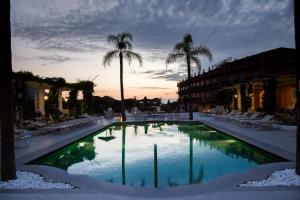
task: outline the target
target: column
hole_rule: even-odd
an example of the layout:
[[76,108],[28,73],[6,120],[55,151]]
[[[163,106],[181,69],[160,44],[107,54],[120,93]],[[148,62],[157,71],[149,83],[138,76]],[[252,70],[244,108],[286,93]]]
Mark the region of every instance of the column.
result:
[[237,92],[237,99],[238,105],[238,109],[240,112],[242,108],[241,107],[241,97],[240,90],[240,86],[239,86],[236,88]]
[[58,90],[58,110],[61,112],[63,112],[62,97],[62,90]]
[[40,115],[45,115],[45,104],[44,95],[45,97],[44,89],[38,89],[38,111],[42,114]]

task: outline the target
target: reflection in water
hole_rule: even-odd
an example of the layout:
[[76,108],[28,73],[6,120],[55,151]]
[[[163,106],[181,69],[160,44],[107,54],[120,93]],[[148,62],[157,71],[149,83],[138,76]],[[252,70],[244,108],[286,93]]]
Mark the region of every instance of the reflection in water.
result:
[[188,184],[200,183],[231,172],[241,172],[256,166],[257,164],[273,162],[282,160],[269,154],[212,129],[201,124],[175,124],[150,123],[146,124],[139,124],[128,126],[123,125],[111,126],[101,132],[96,133],[55,152],[34,162],[34,164],[40,164],[58,167],[67,171],[72,174],[85,174],[100,180],[122,184],[144,187],[154,187],[156,184],[160,186],[174,186]]
[[124,126],[122,126],[122,184],[124,185],[126,184],[125,177],[125,141],[126,131],[126,127]]
[[226,135],[213,130],[207,126],[199,125],[196,128],[192,126],[184,124],[186,125],[179,125],[178,130],[183,133],[189,135],[190,138],[196,138],[194,139],[201,143],[204,143],[204,145],[208,145],[212,148],[216,150],[221,151],[230,157],[235,158],[240,158],[240,157],[248,159],[249,161],[254,160],[259,164],[267,163],[273,161],[273,157],[264,156],[259,149],[257,149],[249,145],[245,145],[245,144]]
[[157,156],[157,144],[154,144],[154,187],[158,187],[158,171]]
[[146,136],[148,133],[148,129],[149,125],[147,124],[145,124],[144,127],[144,132]]
[[107,135],[107,129],[105,132],[105,136],[100,136],[97,138],[107,142],[116,138],[116,137],[112,135],[112,129],[110,126],[109,131],[109,135]]
[[190,159],[189,166],[189,183],[192,184],[193,182],[193,138],[191,135],[189,139],[190,141],[190,146],[189,144],[190,148],[189,157],[190,155],[189,161]]
[[65,170],[70,166],[76,163],[79,163],[84,161],[84,159],[89,160],[93,160],[95,157],[95,147],[93,142],[93,138],[92,138],[87,139],[87,140],[69,145],[67,149],[63,151],[65,152],[64,153],[60,153],[64,150],[60,150],[51,154],[47,157],[45,164],[44,162],[43,164],[51,166],[55,166]]
[[138,130],[138,126],[136,125],[134,125],[134,132],[136,136],[138,133],[137,128]]

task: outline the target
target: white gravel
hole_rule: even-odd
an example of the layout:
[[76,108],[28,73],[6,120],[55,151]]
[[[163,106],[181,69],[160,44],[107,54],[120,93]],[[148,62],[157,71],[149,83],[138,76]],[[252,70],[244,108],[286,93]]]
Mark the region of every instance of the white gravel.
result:
[[271,186],[300,186],[300,176],[296,175],[295,170],[296,169],[284,169],[286,170],[276,171],[267,179],[259,181],[249,181],[246,183],[239,185],[242,186],[258,187]]
[[17,171],[17,179],[13,180],[5,181],[0,181],[0,189],[55,189],[53,188],[60,189],[70,189],[75,188],[75,187],[69,184],[59,182],[55,182],[51,180],[46,181],[43,177],[38,174],[30,172],[24,171]]

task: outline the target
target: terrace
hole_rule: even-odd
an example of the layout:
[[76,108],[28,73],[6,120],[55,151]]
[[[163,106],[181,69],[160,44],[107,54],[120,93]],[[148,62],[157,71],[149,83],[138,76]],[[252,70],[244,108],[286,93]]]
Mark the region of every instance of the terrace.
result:
[[[161,188],[158,190],[138,188],[133,188],[129,186],[124,186],[96,181],[86,176],[71,175],[63,171],[56,168],[36,165],[24,164],[73,142],[115,122],[113,121],[104,121],[99,120],[96,124],[63,135],[51,134],[31,137],[28,141],[28,147],[24,148],[16,148],[16,158],[19,170],[31,171],[40,174],[46,178],[55,181],[62,182],[66,182],[77,187],[71,194],[70,189],[34,190],[35,189],[19,190],[12,190],[18,193],[11,193],[6,190],[2,190],[0,197],[9,199],[21,195],[25,198],[38,199],[40,195],[47,194],[46,200],[54,197],[54,193],[61,198],[86,197],[93,198],[99,195],[104,198],[112,198],[125,199],[142,197],[146,199],[151,196],[156,198],[175,197],[180,199],[184,199],[188,196],[199,199],[204,199],[208,197],[215,198],[221,195],[223,199],[232,199],[233,194],[237,197],[242,197],[247,192],[247,199],[253,199],[258,193],[261,195],[268,195],[268,199],[280,198],[283,194],[287,199],[295,197],[298,191],[297,187],[268,187],[264,188],[238,187],[238,185],[247,181],[255,179],[260,180],[265,178],[275,171],[287,168],[293,168],[295,165],[295,141],[296,135],[295,131],[254,130],[247,128],[240,128],[228,123],[220,121],[215,121],[212,117],[204,116],[199,113],[194,113],[195,121],[199,121],[236,138],[240,139],[258,147],[288,160],[288,162],[265,164],[242,173],[233,173],[204,183],[171,188]],[[173,118],[157,118],[156,115],[155,120],[159,119],[164,122],[178,120]],[[142,119],[153,121],[153,118],[145,118]]]

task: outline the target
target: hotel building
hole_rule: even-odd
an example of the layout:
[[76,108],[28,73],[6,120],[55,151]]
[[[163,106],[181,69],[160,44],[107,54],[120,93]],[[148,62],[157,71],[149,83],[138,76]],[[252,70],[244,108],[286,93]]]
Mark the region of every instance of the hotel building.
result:
[[[203,73],[192,76],[191,81],[192,88],[191,88],[193,111],[201,111],[206,108],[218,105],[227,100],[227,105],[223,103],[223,106],[233,109],[242,110],[245,96],[249,99],[249,110],[253,111],[262,110],[264,103],[264,95],[270,95],[265,93],[267,87],[273,93],[276,109],[294,110],[296,100],[296,50],[288,48],[278,48],[236,60],[227,59],[216,65],[210,67],[209,70]],[[178,88],[179,102],[187,108],[187,104],[189,100],[188,81],[185,79],[177,83]]]

